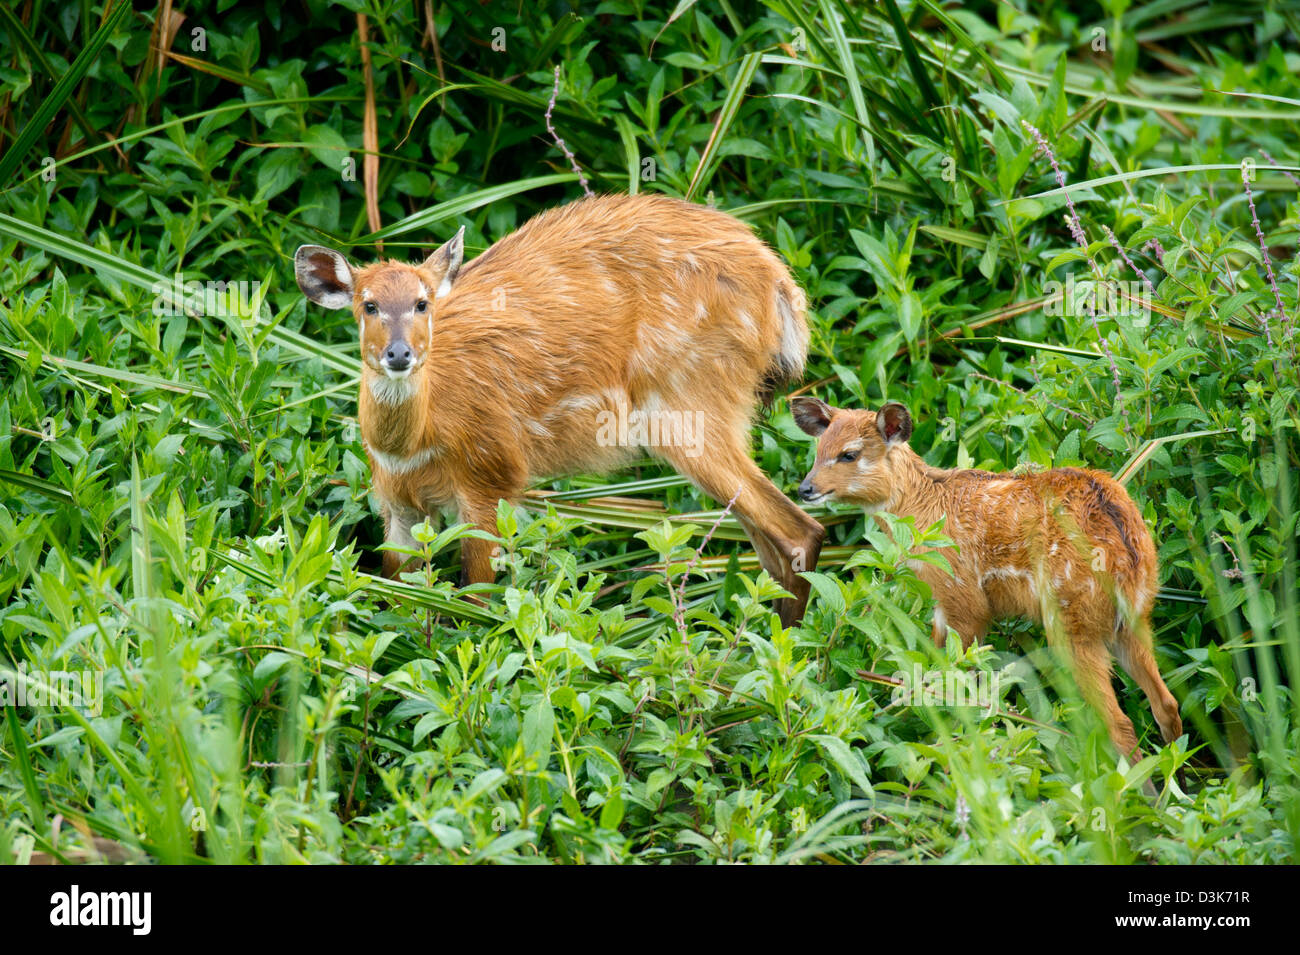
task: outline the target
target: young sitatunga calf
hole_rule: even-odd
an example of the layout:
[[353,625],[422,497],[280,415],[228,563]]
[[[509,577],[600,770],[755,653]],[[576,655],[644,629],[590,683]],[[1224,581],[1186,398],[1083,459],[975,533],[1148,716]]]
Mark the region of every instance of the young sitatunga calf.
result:
[[[801,618],[810,586],[797,572],[814,569],[825,530],[765,478],[749,455],[751,417],[759,400],[802,373],[809,338],[800,291],[781,260],[742,223],[722,212],[662,196],[591,197],[539,215],[463,267],[461,233],[417,266],[390,260],[359,268],[328,247],[302,246],[294,256],[298,284],[308,299],[330,309],[351,308],[360,329],[362,369],[358,416],[375,490],[383,506],[387,542],[413,548],[410,526],[444,509],[495,534],[498,500],[516,499],[533,478],[612,470],[647,452],[672,464],[708,496],[725,503],[740,491],[733,507],[765,567],[793,596],[779,605],[784,623]],[[491,542],[467,538],[462,545],[462,581],[491,582]],[[395,576],[403,561],[387,551],[384,572]]]
[[1133,726],[1117,702],[1111,683],[1111,652],[1146,694],[1166,743],[1183,733],[1177,703],[1163,681],[1153,658],[1150,614],[1157,587],[1157,565],[1154,544],[1138,510],[1121,485],[1101,471],[1063,468],[1025,475],[930,467],[906,444],[913,430],[910,415],[902,404],[887,403],[878,412],[831,408],[816,398],[802,397],[791,401],[796,424],[819,439],[815,464],[798,490],[808,503],[833,498],[916,520],[917,527],[927,527],[944,517],[944,533],[959,546],[943,550],[953,574],[925,562],[916,563],[918,576],[930,586],[937,601],[932,638],[942,647],[951,625],[966,646],[985,635],[993,619],[1023,617],[1044,623],[1050,642],[1064,639],[1076,681],[1087,700],[1101,713],[1117,750],[1135,760],[1140,757]]

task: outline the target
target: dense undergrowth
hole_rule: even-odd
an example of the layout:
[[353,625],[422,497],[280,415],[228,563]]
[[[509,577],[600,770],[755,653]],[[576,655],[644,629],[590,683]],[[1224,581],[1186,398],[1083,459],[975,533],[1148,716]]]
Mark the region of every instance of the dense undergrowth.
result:
[[[148,858],[164,862],[693,861],[1295,862],[1300,841],[1300,603],[1297,599],[1297,282],[1300,13],[1292,3],[729,3],[431,4],[305,2],[307,13],[232,1],[143,10],[30,0],[0,11],[0,599],[0,668],[37,694],[0,721],[0,859]],[[1033,627],[1003,625],[985,647],[932,649],[929,599],[905,560],[933,531],[899,526],[892,539],[851,509],[819,510],[832,534],[803,626],[783,630],[770,610],[777,590],[728,518],[691,564],[720,507],[651,461],[623,474],[559,480],[500,512],[502,573],[484,608],[455,598],[458,527],[422,534],[430,568],[396,584],[377,579],[379,531],[355,421],[356,332],[346,315],[307,307],[293,280],[291,253],[303,241],[413,258],[465,225],[469,256],[584,187],[546,124],[557,65],[560,79],[551,122],[595,192],[655,191],[715,204],[748,220],[784,256],[809,294],[813,340],[805,389],[843,406],[906,401],[918,426],[911,444],[939,466],[1103,468],[1126,480],[1161,548],[1158,661],[1181,706],[1188,737],[1163,749],[1140,691],[1122,675],[1121,700],[1151,755],[1134,767],[1118,760]],[[806,471],[811,448],[781,402],[755,429],[755,459],[787,491]],[[984,708],[903,697],[874,675],[925,672],[995,688]],[[99,680],[101,706],[53,706],[38,695],[60,670]],[[235,283],[236,293],[190,294],[194,283]]]

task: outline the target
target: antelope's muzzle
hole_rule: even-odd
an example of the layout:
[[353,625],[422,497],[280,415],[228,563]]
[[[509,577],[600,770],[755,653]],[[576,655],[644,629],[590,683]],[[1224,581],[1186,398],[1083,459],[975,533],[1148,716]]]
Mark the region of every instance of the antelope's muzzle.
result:
[[412,359],[412,350],[405,341],[393,341],[385,350],[381,359],[381,364],[384,369],[391,374],[398,374],[409,370]]

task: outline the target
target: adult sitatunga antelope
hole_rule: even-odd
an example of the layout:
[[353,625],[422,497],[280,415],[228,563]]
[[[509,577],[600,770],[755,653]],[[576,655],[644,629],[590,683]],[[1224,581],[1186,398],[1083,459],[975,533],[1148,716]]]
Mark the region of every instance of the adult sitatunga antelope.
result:
[[[412,548],[411,526],[442,510],[495,534],[498,499],[516,499],[534,478],[610,471],[648,453],[671,464],[707,496],[732,505],[766,569],[793,597],[780,601],[780,618],[787,625],[801,618],[810,588],[797,572],[814,568],[825,530],[766,479],[749,455],[750,429],[756,405],[802,374],[808,340],[802,293],[777,255],[737,219],[715,210],[663,196],[590,197],[540,214],[463,266],[463,230],[418,266],[390,260],[358,268],[335,250],[302,245],[294,257],[298,284],[308,299],[330,309],[352,308],[360,329],[362,366],[358,416],[389,543]],[[462,583],[491,582],[492,542],[466,538],[462,543]],[[385,552],[384,569],[391,577],[402,566],[399,554]]]
[[801,397],[791,400],[795,421],[804,431],[819,438],[815,464],[798,490],[803,501],[838,500],[915,519],[920,528],[944,519],[944,533],[958,545],[942,550],[952,574],[923,561],[915,564],[918,576],[930,586],[937,602],[932,633],[937,645],[945,644],[949,625],[961,636],[964,648],[984,637],[993,619],[1023,617],[1043,623],[1050,642],[1067,652],[1080,692],[1101,714],[1117,750],[1136,761],[1140,757],[1133,726],[1118,704],[1111,683],[1111,652],[1146,694],[1166,743],[1182,734],[1178,705],[1160,675],[1153,657],[1150,615],[1158,585],[1156,551],[1141,514],[1123,487],[1104,472],[1070,468],[1023,474],[929,467],[908,445],[913,423],[905,406],[890,402],[877,411],[832,408],[816,398]]

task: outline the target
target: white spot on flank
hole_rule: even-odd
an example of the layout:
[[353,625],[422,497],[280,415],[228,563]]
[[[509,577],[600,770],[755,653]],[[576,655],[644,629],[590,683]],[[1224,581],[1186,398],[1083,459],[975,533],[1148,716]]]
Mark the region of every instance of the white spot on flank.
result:
[[669,325],[655,325],[652,320],[642,321],[637,331],[637,343],[631,359],[648,372],[663,365],[666,356],[674,356],[684,351],[688,347],[690,334],[688,330]]
[[548,420],[583,411],[595,410],[604,407],[607,403],[606,397],[601,395],[572,395],[558,401],[545,413]]
[[983,588],[990,579],[1022,579],[1028,584],[1031,597],[1036,596],[1038,589],[1034,578],[1028,571],[1012,567],[1002,567],[1000,568],[992,568],[984,572],[980,578],[980,584]]

